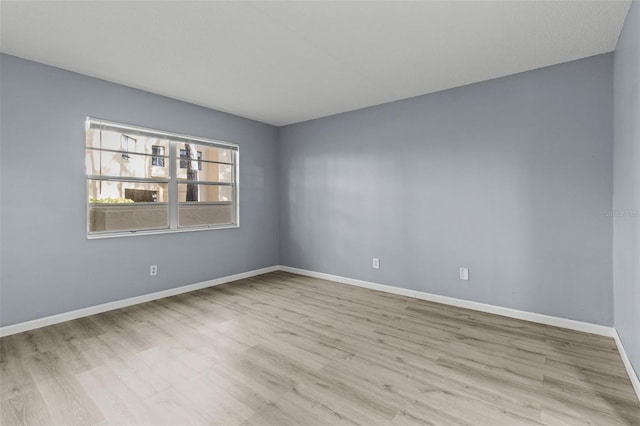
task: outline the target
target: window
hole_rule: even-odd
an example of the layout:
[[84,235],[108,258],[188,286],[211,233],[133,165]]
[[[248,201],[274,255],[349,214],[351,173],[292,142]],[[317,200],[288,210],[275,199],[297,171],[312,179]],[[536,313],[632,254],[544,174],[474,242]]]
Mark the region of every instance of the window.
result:
[[88,118],[86,134],[86,168],[88,197],[87,212],[88,238],[137,234],[210,229],[238,226],[238,146],[234,144],[142,128]]
[[165,167],[164,150],[164,146],[154,145],[152,147],[152,155],[153,153],[152,162],[152,166],[163,167]]

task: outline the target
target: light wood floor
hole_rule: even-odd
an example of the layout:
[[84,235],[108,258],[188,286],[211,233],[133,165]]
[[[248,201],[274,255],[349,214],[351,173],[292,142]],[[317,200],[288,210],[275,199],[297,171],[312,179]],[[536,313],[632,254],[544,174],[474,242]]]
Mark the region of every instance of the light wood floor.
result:
[[612,339],[531,323],[280,272],[92,316],[0,339],[1,425],[44,424],[291,425],[403,425],[426,424],[449,425],[586,425],[640,424],[640,406]]

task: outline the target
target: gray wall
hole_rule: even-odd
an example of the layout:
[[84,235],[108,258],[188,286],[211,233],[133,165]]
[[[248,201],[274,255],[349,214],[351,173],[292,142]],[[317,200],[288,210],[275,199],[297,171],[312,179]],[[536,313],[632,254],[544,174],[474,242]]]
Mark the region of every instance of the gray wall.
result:
[[[607,54],[406,100],[280,128],[281,238],[281,264],[390,285],[605,325],[613,325],[612,280],[612,220],[604,213],[612,208],[612,54]],[[458,280],[458,267],[470,267],[470,282]],[[381,258],[381,270],[371,269],[372,256]]]
[[633,2],[622,31],[614,57],[614,206],[616,213],[622,215],[614,217],[614,282],[615,326],[636,372],[640,374],[640,76],[640,4]]
[[[1,200],[0,324],[5,325],[281,263],[292,266],[482,302],[607,325],[613,324],[612,221],[604,212],[611,209],[612,159],[613,56],[605,55],[277,129],[267,125],[2,54],[0,61],[2,103],[0,112]],[[85,115],[240,143],[241,153],[241,229],[97,240],[85,239],[84,120]],[[471,280],[465,283],[457,278],[458,266],[470,267]],[[159,264],[159,276],[148,277],[148,265]],[[371,257],[381,257],[381,270],[371,269]]]
[[[1,124],[1,221],[0,324],[4,326],[50,315],[277,264],[279,255],[277,184],[277,129],[271,126],[2,54],[0,58]],[[84,161],[84,116],[92,116],[109,120],[234,142],[240,145],[240,183],[241,227],[237,229],[93,240],[86,240],[86,227]],[[158,264],[158,277],[149,277],[150,264]]]

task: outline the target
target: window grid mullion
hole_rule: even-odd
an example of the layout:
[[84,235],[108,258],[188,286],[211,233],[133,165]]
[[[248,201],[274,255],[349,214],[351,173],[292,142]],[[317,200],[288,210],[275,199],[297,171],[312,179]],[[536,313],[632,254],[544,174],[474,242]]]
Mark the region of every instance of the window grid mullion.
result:
[[178,229],[178,190],[177,167],[177,157],[178,143],[170,140],[169,143],[169,173],[170,177],[169,186],[169,228],[173,230]]

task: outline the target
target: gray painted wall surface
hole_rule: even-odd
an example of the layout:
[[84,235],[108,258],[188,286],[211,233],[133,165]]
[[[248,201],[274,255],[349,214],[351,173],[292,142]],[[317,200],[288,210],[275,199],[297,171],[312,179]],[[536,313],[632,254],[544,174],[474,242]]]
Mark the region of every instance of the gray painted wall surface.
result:
[[[2,102],[0,114],[1,199],[0,325],[5,325],[281,263],[293,266],[482,302],[607,325],[613,324],[612,251],[612,221],[604,213],[611,208],[612,174],[612,55],[605,55],[455,89],[278,129],[267,125],[2,54],[0,61]],[[89,241],[85,239],[84,120],[85,115],[240,143],[241,151],[241,229]],[[470,266],[470,282],[457,279],[458,266]],[[159,277],[148,277],[148,265],[159,264]],[[44,182],[52,182],[49,190],[33,194],[29,188],[40,188]],[[371,270],[371,257],[381,257],[381,270]],[[18,159],[28,158],[29,172],[23,171]]]
[[640,4],[633,2],[622,31],[614,57],[614,209],[623,216],[614,218],[614,286],[615,326],[636,372],[640,374]]
[[[281,264],[390,285],[605,325],[613,325],[612,280],[612,220],[604,214],[612,207],[612,54],[607,54],[406,100],[280,128],[281,236]],[[458,267],[470,267],[470,282],[458,280]],[[371,269],[372,257],[380,257],[381,270]]]
[[[50,315],[278,264],[279,258],[277,148],[277,128],[260,123],[2,54],[0,58],[1,122],[1,251],[0,324],[4,326]],[[88,116],[233,142],[240,144],[240,183],[241,227],[237,229],[93,240],[86,240],[86,224],[84,162],[84,116]],[[158,277],[149,277],[150,264],[158,264]]]

